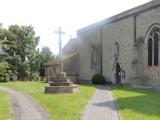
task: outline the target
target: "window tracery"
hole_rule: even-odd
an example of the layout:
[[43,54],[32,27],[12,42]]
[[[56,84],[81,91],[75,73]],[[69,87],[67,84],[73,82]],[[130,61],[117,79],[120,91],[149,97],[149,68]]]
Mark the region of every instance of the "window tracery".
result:
[[158,66],[159,56],[159,46],[160,32],[160,27],[156,26],[153,28],[152,28],[148,37],[148,66]]

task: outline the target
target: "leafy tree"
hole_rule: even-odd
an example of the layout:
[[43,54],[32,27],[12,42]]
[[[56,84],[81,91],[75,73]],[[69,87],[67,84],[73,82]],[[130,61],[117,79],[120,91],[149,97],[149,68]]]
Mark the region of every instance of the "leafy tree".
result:
[[43,64],[41,64],[40,67],[39,72],[41,77],[45,77],[45,68]]
[[0,28],[0,73],[1,71],[0,80],[1,78],[6,80],[11,77],[11,76],[16,74],[18,77],[18,79],[22,79],[23,80],[26,78],[33,79],[38,77],[40,71],[40,75],[43,76],[45,75],[44,62],[46,62],[50,60],[56,58],[48,47],[43,47],[41,52],[38,52],[40,51],[36,49],[39,42],[40,37],[35,36],[35,32],[32,26],[26,26],[10,25],[8,29]]
[[6,38],[7,30],[6,29],[2,29],[1,27],[0,32],[0,82],[4,81],[8,81],[10,78],[12,74],[12,71],[10,67],[12,67],[7,63],[9,62],[5,62],[7,57],[9,57],[8,53],[7,53],[3,51],[2,50],[2,46],[4,46],[5,45],[6,47],[4,39],[5,41]]
[[55,57],[51,51],[49,47],[45,46],[46,47],[43,47],[41,52],[44,62],[50,61],[50,60],[55,58]]
[[10,67],[11,70],[18,75],[19,78],[22,79],[30,77],[32,73],[38,73],[39,69],[39,64],[40,66],[39,59],[39,51],[36,50],[36,48],[39,42],[40,37],[35,37],[35,33],[33,27],[31,26],[24,26],[13,25],[9,26],[8,30],[4,29],[0,29],[0,42],[2,45],[2,51],[0,51],[0,55],[4,57],[2,57],[0,58],[1,62],[4,61],[8,63]]
[[10,67],[8,63],[6,62],[0,62],[0,82],[8,81],[10,79],[12,74],[13,74],[11,70],[10,71]]

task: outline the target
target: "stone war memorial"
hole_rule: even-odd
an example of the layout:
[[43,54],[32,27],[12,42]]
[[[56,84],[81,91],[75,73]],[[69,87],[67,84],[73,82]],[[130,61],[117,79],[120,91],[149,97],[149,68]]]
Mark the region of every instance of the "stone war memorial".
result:
[[77,31],[77,38],[69,41],[67,45],[64,47],[63,56],[70,53],[65,51],[76,51],[76,54],[69,59],[64,60],[64,69],[79,75],[79,82],[86,82],[90,83],[91,79],[94,74],[102,74],[106,79],[114,84],[119,83],[136,86],[151,86],[157,89],[160,85],[160,13],[160,0],[154,0],[147,3],[104,20],[98,22],[94,24],[88,26]]
[[78,85],[73,84],[69,78],[68,78],[66,74],[63,70],[63,62],[61,46],[61,35],[65,33],[61,31],[61,28],[58,29],[60,30],[55,32],[59,34],[59,58],[57,60],[49,61],[49,62],[45,64],[46,76],[46,81],[50,84],[45,87],[45,93],[51,94],[52,93],[64,94],[67,93],[74,93],[78,92]]

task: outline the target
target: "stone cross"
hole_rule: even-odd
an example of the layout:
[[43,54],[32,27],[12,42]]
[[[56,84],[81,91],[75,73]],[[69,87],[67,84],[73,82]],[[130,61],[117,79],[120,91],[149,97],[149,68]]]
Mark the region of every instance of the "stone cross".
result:
[[59,30],[54,32],[59,35],[59,53],[60,61],[60,65],[59,69],[61,69],[58,71],[63,72],[63,63],[62,50],[62,45],[61,36],[66,33],[62,31],[60,26],[58,29]]

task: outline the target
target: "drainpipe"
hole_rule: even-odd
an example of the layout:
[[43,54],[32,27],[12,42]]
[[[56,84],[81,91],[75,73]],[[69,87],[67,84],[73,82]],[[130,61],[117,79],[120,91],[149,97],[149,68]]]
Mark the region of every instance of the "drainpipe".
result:
[[137,18],[139,15],[137,12],[134,16],[134,45],[135,45],[137,37]]
[[137,20],[136,22],[137,16],[138,15],[134,15],[134,46],[136,42],[136,24]]
[[100,72],[102,76],[103,74],[103,50],[102,46],[103,48],[102,44],[103,40],[102,42],[102,25],[100,28],[100,39],[101,51],[101,56],[100,60],[101,58],[100,65]]

